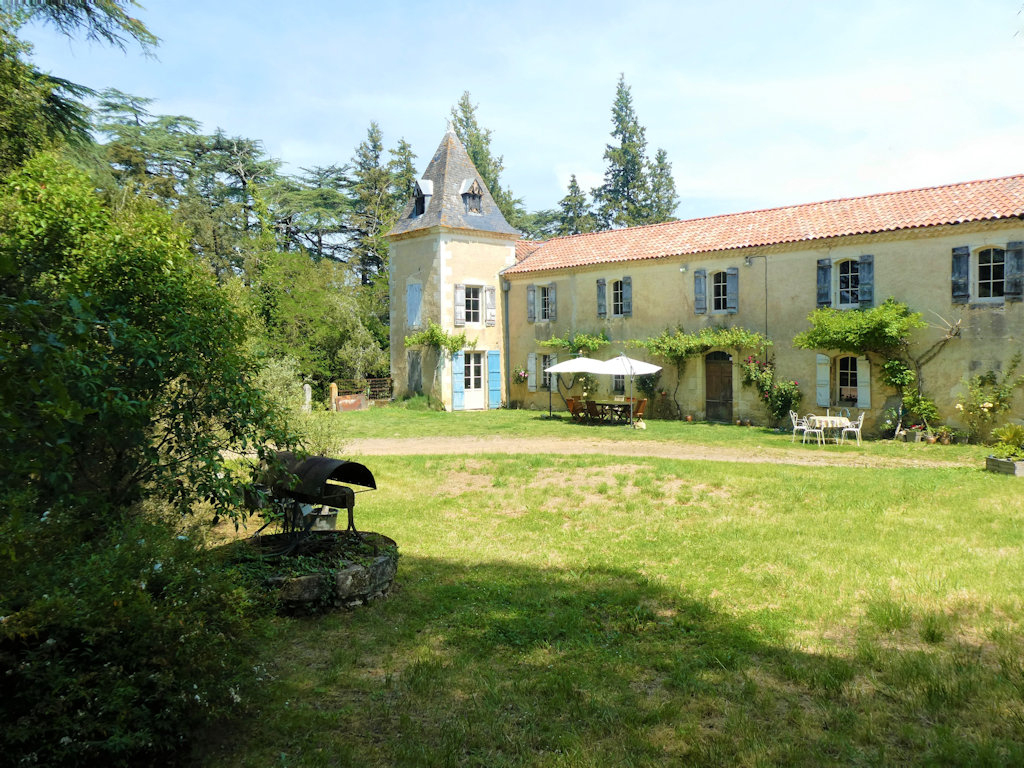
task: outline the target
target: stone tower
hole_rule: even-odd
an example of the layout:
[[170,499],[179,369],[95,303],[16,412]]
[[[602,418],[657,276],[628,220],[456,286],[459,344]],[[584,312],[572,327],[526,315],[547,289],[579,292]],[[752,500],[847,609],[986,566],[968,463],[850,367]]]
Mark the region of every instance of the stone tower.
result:
[[[424,392],[441,401],[447,410],[474,410],[500,407],[507,399],[504,304],[500,271],[515,263],[515,243],[520,234],[507,223],[454,131],[450,127],[415,187],[412,199],[389,234],[390,336],[391,370],[396,398]],[[406,346],[405,337],[427,327],[431,320],[449,334],[467,334],[466,346],[451,357],[428,346]]]

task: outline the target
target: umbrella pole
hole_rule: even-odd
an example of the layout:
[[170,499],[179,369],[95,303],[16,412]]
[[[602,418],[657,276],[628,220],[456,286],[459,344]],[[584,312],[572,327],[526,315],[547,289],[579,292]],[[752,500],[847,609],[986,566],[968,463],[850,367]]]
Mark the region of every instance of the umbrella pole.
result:
[[630,378],[630,395],[629,393],[630,401],[630,424],[631,428],[634,428],[634,423],[633,390],[633,376],[631,373]]

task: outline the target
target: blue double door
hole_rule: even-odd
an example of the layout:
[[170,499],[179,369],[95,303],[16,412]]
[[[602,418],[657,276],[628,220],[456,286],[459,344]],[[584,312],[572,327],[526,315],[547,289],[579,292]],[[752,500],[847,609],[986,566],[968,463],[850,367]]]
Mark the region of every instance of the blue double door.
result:
[[479,351],[475,350],[463,350],[454,355],[452,363],[452,410],[478,410],[499,408],[501,404],[501,385],[500,352],[496,350]]

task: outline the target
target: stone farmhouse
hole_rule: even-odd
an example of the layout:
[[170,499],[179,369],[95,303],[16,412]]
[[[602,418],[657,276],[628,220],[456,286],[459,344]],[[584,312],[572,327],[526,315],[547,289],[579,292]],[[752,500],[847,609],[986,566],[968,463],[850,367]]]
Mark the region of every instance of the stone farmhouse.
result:
[[[1024,343],[1024,175],[754,211],[558,238],[543,242],[524,242],[504,219],[454,132],[448,131],[416,186],[414,198],[390,233],[391,365],[396,397],[430,390],[450,410],[488,409],[510,404],[540,408],[564,408],[568,376],[555,383],[542,371],[558,358],[538,342],[573,332],[605,333],[613,342],[596,356],[604,358],[623,352],[642,359],[645,353],[627,344],[679,326],[690,332],[711,326],[739,326],[762,333],[774,342],[769,352],[781,376],[798,380],[805,395],[802,411],[836,407],[866,410],[869,429],[899,397],[879,379],[879,361],[826,350],[808,351],[792,347],[793,336],[809,327],[808,316],[818,306],[854,310],[894,297],[922,315],[930,327],[914,332],[913,349],[923,350],[950,336],[938,355],[921,370],[926,393],[936,401],[945,420],[956,423],[954,405],[967,375],[1002,368]],[[715,420],[765,419],[754,390],[742,386],[733,350],[714,350],[686,365],[675,397],[684,413]],[[404,337],[423,328],[429,319],[453,334],[466,332],[467,346],[451,358],[428,347],[407,347]],[[676,388],[674,368],[666,365],[659,387]],[[609,394],[624,383],[610,378],[601,384]],[[527,370],[526,382],[512,375]]]

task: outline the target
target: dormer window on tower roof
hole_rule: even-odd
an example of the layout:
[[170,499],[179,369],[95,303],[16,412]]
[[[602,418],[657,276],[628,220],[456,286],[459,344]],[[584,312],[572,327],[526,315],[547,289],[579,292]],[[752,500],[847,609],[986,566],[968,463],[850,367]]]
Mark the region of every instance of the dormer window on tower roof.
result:
[[478,180],[473,179],[464,181],[460,190],[466,209],[466,213],[471,213],[482,214],[482,188]]
[[417,217],[422,215],[426,212],[433,190],[433,181],[426,179],[420,179],[415,183],[414,198],[413,217]]

